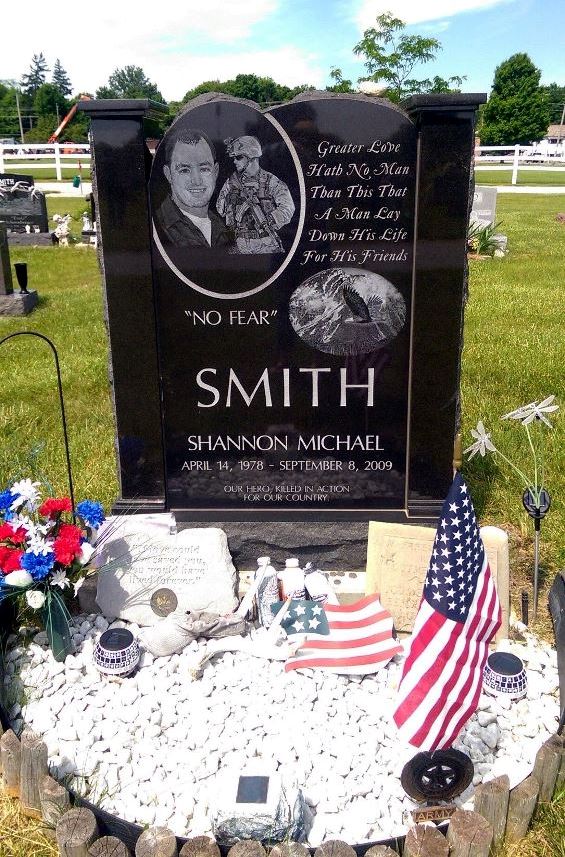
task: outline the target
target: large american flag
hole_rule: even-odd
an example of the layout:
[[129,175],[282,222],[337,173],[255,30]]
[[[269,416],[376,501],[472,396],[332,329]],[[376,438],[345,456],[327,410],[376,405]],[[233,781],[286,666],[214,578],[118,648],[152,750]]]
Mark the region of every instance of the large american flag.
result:
[[304,668],[320,668],[326,671],[343,674],[366,674],[375,672],[386,664],[395,655],[402,652],[402,648],[392,636],[393,621],[390,612],[382,607],[378,594],[365,597],[351,605],[322,605],[329,624],[329,632],[326,636],[307,637],[294,655],[289,658],[285,665],[285,671]]
[[398,706],[393,716],[401,734],[413,746],[432,751],[450,746],[464,724],[476,710],[481,690],[483,671],[488,654],[488,645],[501,624],[501,608],[467,487],[458,472],[443,507],[436,534],[420,607],[416,620],[398,691]]

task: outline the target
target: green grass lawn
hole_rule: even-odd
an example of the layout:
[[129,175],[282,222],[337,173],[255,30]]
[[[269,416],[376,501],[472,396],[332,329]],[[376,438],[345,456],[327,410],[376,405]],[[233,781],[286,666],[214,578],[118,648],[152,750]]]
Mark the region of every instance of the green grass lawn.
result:
[[[526,186],[563,186],[565,191],[565,167],[559,171],[528,170],[518,169],[517,185]],[[487,170],[475,169],[475,180],[478,185],[511,185],[512,171],[512,166],[507,167],[509,168],[496,170]]]
[[[46,158],[42,158],[35,163],[30,163],[30,157],[22,159],[5,160],[5,172],[26,175],[33,175],[35,182],[56,181],[56,176],[55,159]],[[75,175],[81,174],[83,181],[90,181],[90,159],[78,154],[69,159],[61,161],[62,179],[67,181],[72,179]],[[80,170],[76,167],[65,166],[65,163],[75,164],[81,163],[82,169]],[[46,167],[37,168],[38,163]]]
[[[19,330],[35,330],[51,338],[59,353],[68,425],[76,497],[100,499],[107,508],[118,493],[113,446],[113,430],[108,381],[108,344],[102,317],[102,301],[98,262],[94,247],[11,248],[11,262],[24,261],[28,262],[29,288],[39,291],[39,307],[28,317],[17,319],[0,318],[0,337]],[[26,456],[37,448],[42,448],[36,464],[51,479],[56,490],[66,491],[64,456],[56,390],[56,376],[50,350],[46,344],[30,337],[19,337],[0,347],[0,363],[5,384],[0,401],[0,423],[2,442],[0,449],[0,484],[4,484],[13,474],[26,469]],[[54,212],[73,215],[72,231],[78,238],[82,227],[80,213],[89,207],[81,198],[47,198],[50,222]]]
[[[32,167],[15,167],[10,170],[18,174],[34,176],[35,183],[51,181],[55,182],[57,180],[55,167],[51,168],[38,170]],[[71,181],[75,176],[80,174],[78,169],[74,168],[62,167],[62,180],[67,181]],[[82,181],[90,181],[90,169],[86,166],[82,166]]]
[[[525,432],[516,421],[501,421],[499,417],[522,404],[556,394],[563,409],[564,401],[563,367],[565,363],[563,328],[563,273],[565,261],[565,227],[554,219],[557,212],[565,210],[565,196],[504,196],[498,199],[497,217],[501,222],[500,231],[509,237],[509,253],[506,258],[470,262],[470,299],[466,310],[462,384],[464,447],[471,443],[470,430],[480,418],[492,435],[494,443],[513,461],[529,473],[532,469]],[[514,584],[517,590],[522,583],[527,585],[531,566],[533,525],[521,507],[521,489],[518,480],[506,465],[492,457],[477,457],[463,466],[482,522],[507,527],[512,535]],[[563,503],[565,494],[565,420],[562,412],[554,420],[555,429],[546,431],[546,484],[552,498],[552,508],[542,525],[541,561],[547,582],[565,563],[565,524]]]

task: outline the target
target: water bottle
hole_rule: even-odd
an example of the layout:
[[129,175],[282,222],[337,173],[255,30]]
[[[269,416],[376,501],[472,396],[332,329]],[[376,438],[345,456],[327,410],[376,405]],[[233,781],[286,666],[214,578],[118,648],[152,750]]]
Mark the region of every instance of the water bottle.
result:
[[259,622],[264,627],[269,627],[273,621],[274,617],[271,606],[279,600],[277,573],[274,567],[270,565],[270,556],[257,558],[258,568],[255,575],[256,578],[262,576],[256,595],[256,599]]

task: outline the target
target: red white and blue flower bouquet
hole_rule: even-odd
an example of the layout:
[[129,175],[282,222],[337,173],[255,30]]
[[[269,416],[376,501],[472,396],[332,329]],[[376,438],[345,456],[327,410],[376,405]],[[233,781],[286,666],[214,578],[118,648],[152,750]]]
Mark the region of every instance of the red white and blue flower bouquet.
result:
[[41,499],[41,484],[28,478],[15,482],[0,494],[0,601],[13,598],[23,612],[32,611],[46,631],[55,659],[62,660],[73,650],[69,624],[70,616],[66,601],[75,596],[84,578],[89,574],[97,571],[93,564],[95,549],[92,544],[98,528],[104,521],[103,509],[99,503],[87,500],[78,503],[74,511],[69,497]]

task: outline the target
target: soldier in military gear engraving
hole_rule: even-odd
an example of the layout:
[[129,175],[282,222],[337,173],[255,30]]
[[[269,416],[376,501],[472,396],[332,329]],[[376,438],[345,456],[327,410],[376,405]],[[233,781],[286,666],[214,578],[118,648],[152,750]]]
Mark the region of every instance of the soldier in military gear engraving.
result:
[[235,232],[237,252],[244,254],[275,253],[283,252],[283,246],[277,232],[291,220],[296,209],[287,185],[275,176],[260,167],[259,162],[262,152],[261,145],[256,137],[245,135],[234,139],[229,137],[225,142],[229,156],[234,160],[236,170],[226,181],[220,191],[216,205],[218,213],[225,218],[226,226]]

